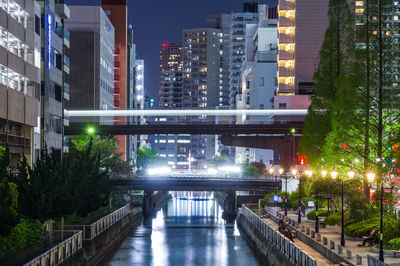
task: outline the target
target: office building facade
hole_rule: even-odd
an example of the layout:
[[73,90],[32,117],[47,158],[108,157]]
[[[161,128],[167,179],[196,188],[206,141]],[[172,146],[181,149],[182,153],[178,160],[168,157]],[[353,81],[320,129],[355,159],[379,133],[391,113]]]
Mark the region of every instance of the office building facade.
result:
[[25,154],[30,164],[34,162],[40,151],[40,81],[41,53],[41,36],[40,24],[41,10],[40,6],[36,1],[30,0],[24,1],[0,1],[0,145],[8,144],[11,155],[11,163],[15,166],[19,161],[22,154]]
[[42,19],[42,59],[41,106],[41,140],[41,148],[43,148],[46,144],[48,148],[53,148],[59,158],[61,158],[62,152],[68,148],[64,145],[63,126],[69,124],[68,118],[64,117],[64,107],[69,98],[69,85],[65,80],[70,71],[70,60],[64,51],[70,47],[70,38],[69,33],[64,26],[64,20],[69,19],[70,15],[70,10],[66,4],[53,0],[38,1],[41,7]]
[[[114,55],[114,28],[104,12],[100,6],[70,6],[71,14],[71,18],[65,22],[65,26],[69,31],[71,36],[70,49],[68,49],[66,55],[75,63],[71,66],[70,73],[66,80],[70,87],[70,99],[66,106],[69,109],[113,110],[114,106]],[[104,117],[95,122],[102,124],[113,124],[113,118]],[[71,118],[70,122],[80,122],[75,118]],[[85,120],[84,122],[90,122]]]
[[[128,97],[128,90],[127,86],[129,77],[128,76],[128,51],[127,46],[128,40],[128,9],[126,0],[102,0],[102,8],[114,27],[115,30],[114,59],[114,109],[127,109],[128,103],[127,99]],[[115,136],[118,142],[119,148],[119,152],[123,154],[122,156],[125,161],[128,147],[127,136]],[[125,117],[114,117],[114,123],[117,125],[122,125],[126,124],[127,120]]]

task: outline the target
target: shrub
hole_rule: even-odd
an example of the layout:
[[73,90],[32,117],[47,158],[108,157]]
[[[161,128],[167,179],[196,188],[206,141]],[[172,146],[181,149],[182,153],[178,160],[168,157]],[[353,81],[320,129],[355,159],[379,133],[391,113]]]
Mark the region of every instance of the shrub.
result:
[[[317,211],[313,210],[309,212],[308,211],[307,218],[307,219],[311,220],[315,220],[316,218],[316,212]],[[328,212],[328,210],[326,209],[319,209],[318,211],[319,217],[323,216],[327,216]]]
[[[354,223],[346,227],[345,230],[346,235],[357,237],[361,237],[368,234],[375,228],[379,227],[380,223],[380,217],[373,217],[375,218],[368,219],[360,222]],[[386,245],[390,240],[395,238],[400,237],[400,220],[388,217],[384,217],[383,224],[383,241]]]
[[13,227],[10,234],[6,237],[0,236],[0,259],[4,258],[4,257],[13,253],[19,250],[38,243],[42,242],[42,226],[40,222],[41,221],[24,218],[21,218],[20,223]]
[[341,219],[341,212],[334,212],[336,213],[332,214],[325,218],[325,225],[333,225],[338,224],[340,219]]
[[400,248],[400,236],[399,238],[395,238],[389,241],[388,244],[388,248],[392,250],[399,250]]

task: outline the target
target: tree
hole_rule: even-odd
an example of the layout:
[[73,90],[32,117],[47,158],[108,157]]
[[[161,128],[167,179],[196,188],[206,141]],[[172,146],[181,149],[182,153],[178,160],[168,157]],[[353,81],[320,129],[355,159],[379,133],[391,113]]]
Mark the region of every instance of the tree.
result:
[[248,165],[251,167],[255,167],[257,169],[258,173],[257,172],[257,177],[261,177],[265,175],[267,170],[266,169],[266,165],[262,162],[252,162]]
[[241,176],[244,177],[251,178],[260,176],[259,175],[259,169],[255,168],[257,167],[251,166],[248,166],[244,167],[242,171]]
[[14,183],[10,182],[11,178],[11,174],[9,170],[10,160],[10,155],[9,151],[8,146],[5,148],[0,147],[0,235],[5,236],[9,235],[13,226],[19,223],[19,216],[17,211],[18,205],[18,194],[17,187]]
[[113,175],[118,176],[124,176],[129,175],[132,171],[131,158],[125,161],[121,158],[122,154],[118,152],[119,147],[117,141],[114,137],[108,136],[110,137],[91,136],[89,137],[81,135],[77,136],[71,141],[76,149],[83,151],[88,146],[90,141],[92,141],[92,152],[95,154],[99,154],[100,158],[101,167],[105,168],[110,170]]
[[145,169],[150,166],[162,165],[166,165],[166,160],[158,155],[157,151],[149,149],[150,148],[140,147],[137,151],[137,164],[138,168],[143,169]]

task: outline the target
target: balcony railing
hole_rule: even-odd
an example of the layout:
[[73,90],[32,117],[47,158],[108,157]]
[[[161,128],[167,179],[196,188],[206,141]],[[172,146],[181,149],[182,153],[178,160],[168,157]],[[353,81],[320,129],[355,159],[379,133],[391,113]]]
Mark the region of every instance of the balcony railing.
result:
[[24,147],[29,148],[30,146],[30,140],[29,138],[25,138],[21,136],[13,135],[8,135],[8,139],[7,136],[7,135],[3,133],[0,133],[0,144],[4,145],[7,144],[11,146],[20,147]]
[[64,38],[68,40],[69,42],[70,40],[70,32],[66,29],[62,27],[57,27],[59,28],[55,28],[55,33],[62,38]]

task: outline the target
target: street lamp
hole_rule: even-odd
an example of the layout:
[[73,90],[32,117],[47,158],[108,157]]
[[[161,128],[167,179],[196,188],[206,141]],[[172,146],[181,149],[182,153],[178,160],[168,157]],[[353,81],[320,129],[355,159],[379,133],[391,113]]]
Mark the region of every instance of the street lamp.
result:
[[[299,189],[298,206],[298,222],[300,225],[301,221],[301,173],[299,176]],[[298,172],[296,168],[293,168],[291,171],[293,178],[296,178],[297,172]]]
[[[316,213],[315,228],[315,232],[318,233],[319,233],[319,224],[318,207],[318,197],[317,180],[317,175],[315,178],[315,203]],[[313,173],[311,170],[308,170],[305,172],[307,176],[311,178],[311,177]]]
[[[284,213],[286,217],[287,215],[287,175],[285,175],[285,192],[284,207]],[[283,172],[284,174],[284,169],[282,168],[281,167],[278,171],[280,176],[280,180],[282,177]]]
[[[341,213],[341,246],[345,246],[344,231],[344,180],[342,177],[341,182]],[[333,180],[336,180],[338,173],[334,167],[333,170],[331,172],[331,176]]]

